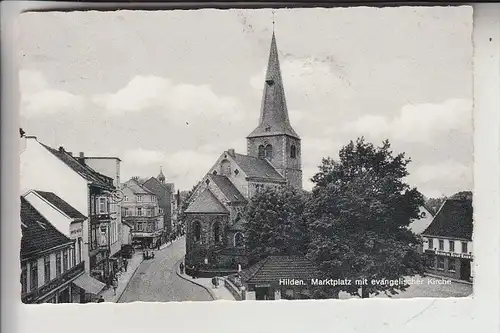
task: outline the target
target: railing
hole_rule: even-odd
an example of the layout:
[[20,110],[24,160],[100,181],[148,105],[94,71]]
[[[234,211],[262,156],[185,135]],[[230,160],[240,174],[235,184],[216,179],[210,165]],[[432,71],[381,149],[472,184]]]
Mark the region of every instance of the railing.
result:
[[21,298],[23,303],[27,304],[31,303],[35,303],[38,299],[46,295],[61,285],[75,278],[79,275],[84,272],[84,263],[83,261],[78,264],[58,277],[57,277],[48,283],[41,286],[36,289],[31,291],[28,293],[22,294]]

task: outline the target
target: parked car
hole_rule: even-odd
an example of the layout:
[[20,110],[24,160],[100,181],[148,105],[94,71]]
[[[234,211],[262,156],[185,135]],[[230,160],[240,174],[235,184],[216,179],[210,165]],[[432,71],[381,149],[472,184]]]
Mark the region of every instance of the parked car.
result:
[[128,244],[124,244],[123,246],[122,244],[121,253],[122,257],[129,259],[133,257],[132,256],[135,251],[134,247],[132,245]]

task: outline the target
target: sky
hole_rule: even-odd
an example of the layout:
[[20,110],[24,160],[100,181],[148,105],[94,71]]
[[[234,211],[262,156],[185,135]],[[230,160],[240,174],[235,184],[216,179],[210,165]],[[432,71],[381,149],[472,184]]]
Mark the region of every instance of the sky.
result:
[[[55,147],[62,146],[75,154],[82,151],[88,156],[116,156],[122,159],[121,176],[124,180],[133,176],[148,177],[157,175],[162,167],[168,182],[174,182],[180,190],[190,189],[205,175],[223,151],[232,148],[246,154],[246,137],[258,124],[265,71],[273,27],[271,10],[207,10],[23,13],[19,20],[20,32],[19,66],[21,100],[20,124],[27,134],[37,136],[39,141]],[[309,179],[317,172],[322,157],[338,157],[339,148],[361,136],[376,145],[388,138],[395,153],[405,152],[411,159],[407,181],[428,197],[448,195],[473,188],[472,11],[471,7],[429,7],[369,8],[359,7],[328,9],[281,9],[275,11],[275,30],[287,103],[292,125],[302,140],[302,165],[305,190],[313,186]]]

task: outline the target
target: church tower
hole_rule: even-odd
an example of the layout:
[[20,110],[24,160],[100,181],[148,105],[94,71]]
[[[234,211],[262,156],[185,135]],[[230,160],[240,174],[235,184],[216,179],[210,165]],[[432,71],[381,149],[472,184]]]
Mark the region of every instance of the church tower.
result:
[[296,188],[302,188],[301,151],[301,139],[291,126],[288,114],[282,77],[279,63],[278,52],[275,35],[273,31],[267,70],[265,80],[261,107],[259,123],[257,127],[247,138],[247,155],[266,159],[273,165],[277,171],[283,175],[290,185]]

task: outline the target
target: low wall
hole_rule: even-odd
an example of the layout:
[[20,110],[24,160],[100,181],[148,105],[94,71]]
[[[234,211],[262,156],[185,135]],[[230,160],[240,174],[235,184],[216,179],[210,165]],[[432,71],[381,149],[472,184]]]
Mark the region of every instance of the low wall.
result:
[[245,299],[245,294],[240,292],[238,287],[237,287],[227,279],[223,278],[224,282],[224,286],[228,289],[235,299],[239,301]]
[[[199,269],[197,272],[197,277],[204,278],[209,278],[217,276],[219,277],[233,274],[238,272],[238,270],[226,269]],[[188,275],[193,276],[194,270],[192,267],[186,267],[184,272]]]

